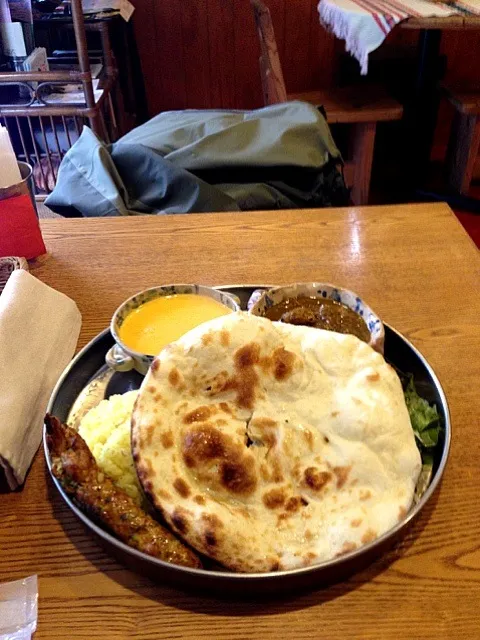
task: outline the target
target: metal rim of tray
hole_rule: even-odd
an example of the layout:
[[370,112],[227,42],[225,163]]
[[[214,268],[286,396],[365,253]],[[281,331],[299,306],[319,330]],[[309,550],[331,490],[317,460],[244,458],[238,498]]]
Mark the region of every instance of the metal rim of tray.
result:
[[[338,567],[361,557],[377,547],[381,547],[392,538],[396,538],[401,531],[406,528],[424,507],[435,491],[443,475],[449,454],[451,439],[451,427],[449,410],[445,394],[438,378],[430,365],[421,353],[398,331],[384,323],[387,329],[398,337],[411,350],[430,376],[438,394],[444,415],[444,429],[443,450],[436,470],[427,489],[418,502],[399,523],[375,540],[339,557],[306,567],[274,572],[252,573],[239,573],[206,569],[195,569],[172,564],[150,556],[127,545],[99,526],[80,510],[65,492],[52,472],[50,455],[46,444],[45,427],[43,440],[45,456],[50,475],[60,494],[69,507],[84,524],[106,542],[132,557],[155,566],[159,569],[176,570],[186,576],[225,579],[239,583],[246,581],[248,584],[281,580],[293,576],[302,576],[319,573],[323,570]],[[47,412],[51,413],[57,397],[71,371],[83,357],[111,332],[106,328],[79,351],[59,378],[48,403]],[[223,285],[214,288],[229,290],[236,289],[252,290],[268,288],[270,285]]]

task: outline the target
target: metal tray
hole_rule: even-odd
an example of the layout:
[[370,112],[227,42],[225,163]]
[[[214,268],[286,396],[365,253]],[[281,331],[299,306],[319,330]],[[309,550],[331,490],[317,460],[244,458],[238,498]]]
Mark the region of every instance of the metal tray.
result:
[[[53,480],[63,499],[83,523],[96,535],[103,546],[126,566],[164,584],[203,591],[207,590],[229,595],[251,596],[256,594],[293,593],[302,588],[320,587],[342,579],[366,566],[403,537],[407,529],[429,500],[439,483],[445,468],[450,447],[451,429],[447,401],[439,380],[422,354],[399,333],[385,324],[385,358],[399,369],[413,374],[419,394],[436,405],[445,427],[444,437],[435,454],[433,471],[429,483],[402,522],[371,543],[339,558],[310,567],[278,572],[252,574],[236,573],[225,570],[192,569],[166,563],[129,547],[96,524],[72,502],[51,472],[51,462],[44,435],[44,449],[48,467]],[[133,371],[124,373],[114,372],[105,365],[105,354],[115,341],[107,328],[81,350],[60,377],[49,403],[48,412],[62,420],[76,426],[87,411],[102,399],[114,394],[139,388],[143,376]],[[267,285],[235,285],[218,287],[237,296],[244,310],[254,289],[266,288]]]

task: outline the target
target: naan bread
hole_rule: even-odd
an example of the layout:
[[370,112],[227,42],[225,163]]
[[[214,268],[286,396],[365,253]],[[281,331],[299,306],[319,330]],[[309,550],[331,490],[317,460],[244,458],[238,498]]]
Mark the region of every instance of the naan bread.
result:
[[248,572],[277,571],[316,564],[351,551],[377,538],[401,520],[410,507],[421,464],[398,376],[379,354],[355,337],[317,329],[278,323],[240,312],[205,323],[164,349],[154,362],[141,387],[132,418],[132,449],[138,475],[145,491],[173,529],[194,548],[234,570]]

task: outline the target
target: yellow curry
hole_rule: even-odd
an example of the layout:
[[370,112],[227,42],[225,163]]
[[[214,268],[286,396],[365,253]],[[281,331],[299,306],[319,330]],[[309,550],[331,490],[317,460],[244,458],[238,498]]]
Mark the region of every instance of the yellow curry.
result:
[[210,297],[194,294],[175,294],[170,296],[159,297],[143,304],[129,314],[125,319],[119,330],[119,336],[125,346],[137,352],[149,355],[157,355],[163,347],[179,338],[191,329],[211,319],[231,313],[231,309]]

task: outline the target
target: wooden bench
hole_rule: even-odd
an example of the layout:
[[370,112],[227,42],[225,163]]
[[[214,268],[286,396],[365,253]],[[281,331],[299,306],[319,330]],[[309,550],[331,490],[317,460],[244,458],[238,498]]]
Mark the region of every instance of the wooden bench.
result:
[[446,87],[447,97],[455,109],[455,113],[447,151],[447,178],[449,187],[458,193],[464,195],[468,193],[474,170],[475,163],[480,147],[480,94],[457,92]]
[[349,125],[351,129],[350,141],[345,160],[345,175],[347,186],[351,187],[351,201],[357,205],[367,204],[368,201],[377,122],[400,120],[403,114],[402,106],[387,95],[381,87],[373,86],[349,87],[299,93],[287,93],[276,42],[270,11],[260,0],[250,0],[253,10],[261,47],[260,68],[265,105],[294,100],[305,101],[324,108],[329,124]]

